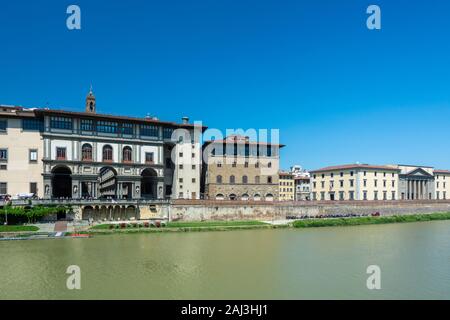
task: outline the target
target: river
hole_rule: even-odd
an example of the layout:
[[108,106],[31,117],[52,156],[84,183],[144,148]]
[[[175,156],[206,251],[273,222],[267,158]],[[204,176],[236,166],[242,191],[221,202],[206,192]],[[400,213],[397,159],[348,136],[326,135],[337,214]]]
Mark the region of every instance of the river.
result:
[[[89,239],[67,239],[0,242],[0,299],[255,299],[450,299],[450,220],[418,223],[311,229],[244,230],[240,231],[145,234],[99,236]],[[367,290],[366,281],[369,276],[366,272],[368,265],[378,265],[381,270],[381,290]],[[68,290],[66,285],[68,265],[78,265],[81,271],[81,290]]]

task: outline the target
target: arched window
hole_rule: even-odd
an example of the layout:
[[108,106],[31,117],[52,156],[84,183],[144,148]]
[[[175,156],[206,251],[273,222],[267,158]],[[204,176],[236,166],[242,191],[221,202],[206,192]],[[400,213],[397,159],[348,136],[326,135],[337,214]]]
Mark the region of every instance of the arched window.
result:
[[235,176],[233,175],[231,175],[230,178],[229,182],[230,180],[230,184],[234,184],[235,182]]
[[243,184],[247,184],[248,182],[248,178],[245,174],[242,178],[242,182]]
[[266,194],[265,199],[267,201],[273,201],[273,195],[269,193],[270,194]]
[[216,196],[216,200],[224,200],[224,195],[222,194],[217,194]]
[[91,145],[86,143],[82,145],[82,160],[85,161],[91,161],[92,159],[92,147]]
[[123,148],[123,162],[132,162],[132,151],[131,147],[127,146]]
[[235,194],[230,194],[229,197],[230,200],[236,200],[237,198]]
[[106,162],[112,162],[113,160],[113,150],[111,146],[109,145],[105,145],[103,148],[103,161]]
[[260,201],[261,199],[261,198],[260,194],[255,194],[254,197],[254,201]]
[[249,199],[249,195],[245,193],[245,195],[244,193],[241,197],[241,200],[246,201],[250,200]]
[[255,176],[255,184],[259,184],[260,182],[260,177],[259,176]]
[[216,176],[216,183],[220,184],[219,183],[221,184],[222,182],[222,177],[223,176],[220,175]]

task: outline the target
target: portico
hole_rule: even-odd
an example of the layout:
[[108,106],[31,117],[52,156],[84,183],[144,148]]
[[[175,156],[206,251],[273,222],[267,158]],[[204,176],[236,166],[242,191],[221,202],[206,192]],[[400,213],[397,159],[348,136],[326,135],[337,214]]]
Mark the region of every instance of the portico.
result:
[[399,178],[400,178],[401,198],[403,200],[430,200],[434,198],[434,176],[421,168],[417,168],[413,170],[400,175]]

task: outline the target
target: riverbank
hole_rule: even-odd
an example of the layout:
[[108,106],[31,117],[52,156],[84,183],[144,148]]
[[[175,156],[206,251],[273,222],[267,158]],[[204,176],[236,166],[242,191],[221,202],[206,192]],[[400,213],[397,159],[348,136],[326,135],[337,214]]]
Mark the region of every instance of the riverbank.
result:
[[252,229],[266,229],[283,228],[290,227],[287,225],[274,225],[260,221],[248,220],[250,221],[214,221],[192,222],[175,222],[163,223],[158,226],[139,223],[120,224],[103,224],[94,226],[87,230],[79,232],[81,233],[94,234],[128,233],[144,233],[177,232],[188,232],[211,231],[247,230]]
[[319,219],[297,220],[292,223],[293,227],[298,228],[309,228],[324,227],[347,226],[367,225],[376,224],[404,223],[417,222],[421,222],[443,220],[450,220],[450,212],[446,213],[442,213],[420,214],[395,216],[367,217],[345,218]]

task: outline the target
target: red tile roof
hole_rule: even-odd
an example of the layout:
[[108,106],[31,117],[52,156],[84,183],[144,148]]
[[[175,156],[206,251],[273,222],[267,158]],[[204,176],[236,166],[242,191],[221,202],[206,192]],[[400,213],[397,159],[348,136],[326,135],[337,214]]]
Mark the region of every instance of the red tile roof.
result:
[[358,169],[386,170],[397,171],[402,171],[398,168],[397,168],[389,166],[379,165],[359,164],[344,164],[346,165],[341,165],[325,167],[320,169],[309,171],[315,173],[316,172],[335,171],[339,170]]
[[450,170],[440,170],[436,169],[435,171],[434,169],[434,173],[446,174],[450,174]]

